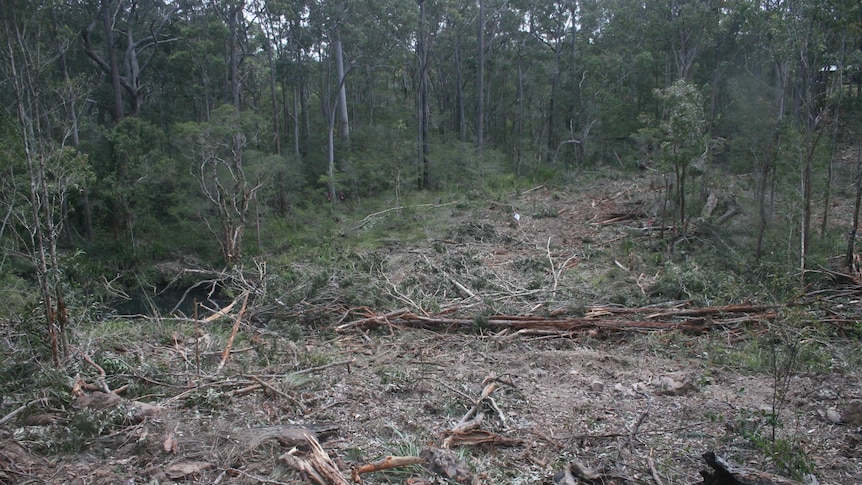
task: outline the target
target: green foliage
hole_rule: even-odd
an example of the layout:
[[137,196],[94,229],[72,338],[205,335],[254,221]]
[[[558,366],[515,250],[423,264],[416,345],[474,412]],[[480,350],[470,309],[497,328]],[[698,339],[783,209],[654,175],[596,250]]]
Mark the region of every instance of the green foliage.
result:
[[660,155],[659,159],[675,172],[676,197],[680,211],[678,221],[681,227],[685,227],[687,218],[685,189],[690,167],[697,164],[705,165],[708,152],[708,144],[705,134],[705,120],[703,111],[701,94],[697,87],[683,80],[678,80],[669,87],[655,91],[655,95],[664,105],[664,116],[659,125],[656,137]]
[[29,309],[34,308],[37,303],[36,295],[32,292],[32,288],[28,282],[18,275],[14,274],[8,269],[0,266],[0,298],[4,302],[0,309],[0,322],[19,321],[25,317]]
[[805,449],[805,436],[774,437],[769,431],[780,425],[775,416],[769,413],[741,410],[739,415],[728,428],[734,431],[747,442],[748,446],[756,450],[770,459],[776,471],[780,474],[801,481],[816,470],[816,465]]

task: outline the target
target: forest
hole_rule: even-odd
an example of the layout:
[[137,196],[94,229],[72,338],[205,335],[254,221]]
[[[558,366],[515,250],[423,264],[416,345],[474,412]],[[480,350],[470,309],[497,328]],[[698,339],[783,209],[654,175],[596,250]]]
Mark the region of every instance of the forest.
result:
[[[862,195],[862,4],[849,0],[0,0],[0,292],[0,324],[6,344],[0,354],[0,377],[9,391],[0,396],[0,483],[70,483],[76,475],[113,484],[123,476],[245,483],[356,483],[343,477],[315,439],[307,454],[281,454],[271,440],[230,450],[215,436],[194,445],[216,451],[189,454],[188,409],[197,409],[196,434],[207,432],[200,409],[222,427],[246,428],[309,416],[335,423],[343,443],[324,447],[353,463],[386,455],[417,457],[398,471],[367,470],[366,483],[542,483],[566,461],[563,483],[607,483],[571,458],[583,447],[627,449],[631,457],[579,456],[623,483],[692,483],[698,467],[683,470],[674,432],[653,446],[669,451],[658,466],[638,443],[659,435],[637,431],[691,376],[669,378],[673,392],[647,390],[647,384],[622,393],[636,419],[618,436],[604,427],[545,436],[534,461],[494,459],[475,448],[464,470],[437,466],[453,441],[462,446],[526,446],[525,427],[513,430],[496,403],[483,412],[500,420],[480,441],[468,416],[446,432],[446,447],[419,450],[441,427],[432,417],[462,415],[448,400],[466,398],[474,414],[495,388],[504,408],[529,407],[495,361],[521,367],[523,353],[586,352],[578,358],[612,359],[618,377],[634,371],[608,355],[623,341],[630,359],[667,358],[645,366],[659,376],[676,358],[697,361],[697,399],[729,369],[760,376],[768,406],[740,402],[733,417],[698,401],[709,419],[724,422],[749,452],[733,456],[775,480],[802,480],[824,466],[814,455],[851,453],[857,464],[825,473],[825,483],[840,483],[858,469],[858,452],[832,440],[802,443],[794,394],[828,374],[831,397],[806,408],[810,419],[839,426],[854,422],[848,403],[859,402],[862,270],[857,244]],[[487,361],[481,365],[462,362],[438,376],[426,366],[374,357],[390,345],[419,360],[458,356],[462,344]],[[400,417],[344,436],[363,399]],[[117,451],[91,460],[87,470],[39,465],[41,455],[95,453],[94,448]],[[361,387],[350,379],[369,380],[343,417],[323,406],[334,389]],[[589,377],[583,386],[613,402],[623,391]],[[97,474],[124,455],[137,456],[125,471]],[[717,452],[727,436],[680,447]],[[551,431],[554,419],[546,408],[531,417]],[[286,447],[292,431],[263,432]],[[423,410],[410,394],[437,396]],[[480,390],[446,380],[454,377],[486,386]],[[429,472],[441,481],[408,481]],[[225,411],[241,405],[263,415]],[[312,429],[311,433],[323,441],[333,431]],[[336,470],[308,472],[322,461]],[[351,364],[368,372],[351,378]],[[560,387],[553,379],[538,394]],[[86,401],[110,395],[111,404]]]

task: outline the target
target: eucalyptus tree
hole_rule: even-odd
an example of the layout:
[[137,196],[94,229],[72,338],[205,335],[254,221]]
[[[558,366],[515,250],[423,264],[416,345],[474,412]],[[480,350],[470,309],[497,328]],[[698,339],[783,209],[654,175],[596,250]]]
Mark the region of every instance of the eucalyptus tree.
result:
[[86,53],[101,71],[108,76],[113,97],[111,113],[116,124],[126,116],[123,93],[128,97],[129,110],[127,115],[134,116],[140,115],[147,88],[143,75],[161,46],[168,42],[173,42],[178,39],[165,36],[163,32],[175,13],[177,8],[174,4],[160,0],[131,1],[127,0],[100,0],[99,5],[91,5],[92,19],[81,31],[82,38]]
[[528,11],[528,30],[536,40],[546,47],[552,56],[551,65],[544,67],[550,72],[550,85],[546,106],[543,111],[546,117],[547,148],[549,159],[555,151],[559,142],[560,118],[559,100],[564,71],[564,52],[567,46],[571,49],[572,45],[567,39],[576,24],[576,20],[573,16],[574,12],[574,0],[546,0],[539,2],[534,2]]
[[183,153],[191,162],[202,193],[214,211],[216,224],[209,217],[205,218],[208,227],[220,245],[225,265],[230,268],[242,267],[245,244],[245,232],[247,228],[250,209],[256,193],[261,187],[260,182],[249,178],[246,152],[250,143],[258,137],[259,123],[253,113],[239,111],[228,103],[214,110],[212,118],[204,123],[189,122],[175,126],[176,140]]
[[676,201],[678,205],[678,229],[685,234],[687,226],[686,185],[690,167],[696,163],[704,163],[709,151],[709,144],[705,134],[705,123],[702,96],[695,85],[680,79],[670,86],[657,91],[656,96],[663,102],[665,114],[659,125],[659,139],[663,159],[672,166],[675,176]]
[[3,16],[0,22],[0,48],[3,52],[0,68],[0,97],[8,113],[15,113],[14,129],[7,129],[9,119],[2,119],[0,162],[4,175],[4,191],[1,198],[5,211],[3,230],[10,229],[14,232],[22,253],[28,255],[36,277],[46,328],[46,340],[54,364],[58,366],[69,354],[67,329],[69,321],[62,265],[58,245],[64,221],[62,209],[69,192],[85,183],[88,175],[86,157],[68,143],[75,126],[60,108],[67,99],[82,100],[86,94],[80,91],[71,96],[64,90],[57,74],[56,51],[46,33],[50,31],[44,20],[50,16],[45,5],[28,8],[15,2],[2,1]]
[[229,78],[227,57],[225,51],[225,40],[230,34],[227,26],[214,9],[196,0],[192,0],[181,3],[172,32],[179,40],[165,49],[166,57],[161,67],[162,82],[153,91],[155,108],[161,116],[159,122],[166,124],[187,121],[204,121],[209,119],[214,109],[225,101],[225,80]]

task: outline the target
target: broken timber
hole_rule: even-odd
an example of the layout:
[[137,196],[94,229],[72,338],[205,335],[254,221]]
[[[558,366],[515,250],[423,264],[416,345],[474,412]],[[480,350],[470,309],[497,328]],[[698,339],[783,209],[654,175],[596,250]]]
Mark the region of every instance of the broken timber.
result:
[[582,317],[548,317],[528,315],[494,315],[486,317],[457,317],[444,314],[428,315],[418,315],[408,310],[403,309],[342,324],[336,327],[336,332],[344,332],[353,329],[369,329],[384,325],[396,325],[410,327],[445,330],[469,329],[478,326],[493,331],[515,331],[522,334],[556,332],[572,332],[602,330],[615,331],[662,331],[677,330],[696,333],[703,333],[711,328],[748,323],[756,323],[777,318],[776,308],[760,305],[730,305],[716,307],[663,309],[654,307],[632,308],[598,307],[589,309]]

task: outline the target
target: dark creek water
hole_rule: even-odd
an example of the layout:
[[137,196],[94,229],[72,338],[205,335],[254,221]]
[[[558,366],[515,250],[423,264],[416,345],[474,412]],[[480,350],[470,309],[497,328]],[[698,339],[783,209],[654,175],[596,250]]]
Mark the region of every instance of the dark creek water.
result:
[[[164,317],[174,315],[193,316],[195,303],[202,304],[210,308],[219,308],[231,302],[217,291],[212,293],[209,285],[187,290],[170,288],[157,292],[133,291],[128,292],[129,299],[119,299],[108,304],[117,315],[143,315],[153,317],[159,316]],[[207,310],[199,307],[199,313],[208,314]]]

